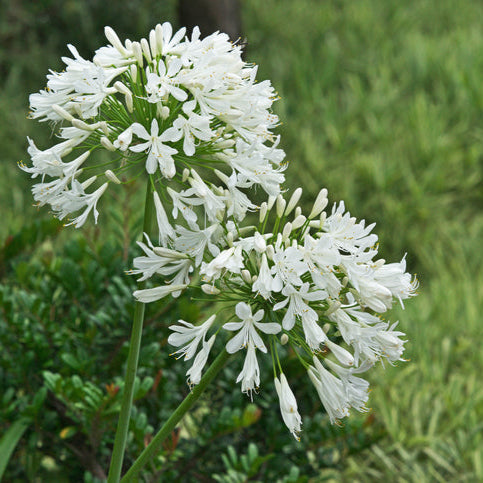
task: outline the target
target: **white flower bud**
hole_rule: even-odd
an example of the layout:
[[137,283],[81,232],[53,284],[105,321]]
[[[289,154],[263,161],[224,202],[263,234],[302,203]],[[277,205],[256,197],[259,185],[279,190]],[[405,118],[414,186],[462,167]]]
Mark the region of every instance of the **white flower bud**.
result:
[[137,63],[140,67],[143,67],[143,54],[141,46],[139,42],[136,41],[132,43],[132,51]]
[[93,131],[97,128],[93,127],[95,125],[90,125],[83,121],[78,119],[74,119],[74,117],[71,122],[73,126],[79,129],[87,131]]
[[128,112],[132,113],[134,109],[133,106],[133,99],[131,93],[127,93],[125,96],[126,107],[127,107]]
[[315,201],[311,212],[308,219],[312,219],[318,216],[327,205],[328,203],[327,195],[328,193],[327,189],[323,188],[324,189],[321,189]]
[[258,277],[257,275],[253,275],[251,279],[251,282],[252,284],[256,282],[258,278]]
[[157,44],[156,34],[154,30],[151,30],[149,34],[149,42],[151,54],[153,59],[158,55]]
[[155,28],[156,42],[157,46],[157,50],[161,55],[163,51],[163,29],[161,24],[157,24]]
[[235,141],[232,139],[219,139],[215,144],[217,149],[226,149],[230,148],[235,145]]
[[60,106],[55,104],[53,105],[52,106],[52,110],[61,117],[69,122],[71,122],[76,119],[75,118],[63,108]]
[[337,300],[330,303],[329,304],[329,308],[326,310],[325,315],[328,316],[330,315],[340,308],[342,304],[341,303],[341,302]]
[[261,253],[265,252],[267,246],[264,237],[258,232],[257,231],[254,235],[254,246],[255,250],[259,253]]
[[217,295],[221,293],[219,289],[216,287],[212,285],[208,284],[204,284],[200,286],[203,292],[209,295]]
[[323,325],[322,330],[327,334],[329,332],[331,325],[328,323],[327,323]]
[[329,340],[324,343],[330,350],[334,355],[340,363],[346,366],[352,366],[354,363],[354,358],[350,352],[340,346]]
[[302,215],[299,215],[293,220],[292,225],[292,229],[295,230],[303,226],[306,221],[306,217]]
[[273,245],[268,245],[266,250],[266,254],[268,259],[273,260],[274,255],[275,253]]
[[115,151],[116,149],[112,143],[107,137],[103,136],[102,138],[101,136],[100,142],[103,147],[109,151]]
[[130,66],[130,74],[133,82],[136,83],[137,81],[137,75],[138,73],[136,65],[132,64]]
[[263,202],[260,207],[259,220],[260,223],[264,223],[262,222],[264,221],[268,211],[268,206],[266,202]]
[[233,232],[228,232],[226,236],[226,240],[229,247],[232,247],[233,245],[233,241],[234,237]]
[[269,196],[268,201],[268,210],[271,210],[277,198],[274,196]]
[[188,168],[186,168],[183,170],[182,177],[182,182],[184,183],[186,182],[188,178],[190,173]]
[[160,115],[163,120],[165,120],[169,117],[170,111],[169,107],[167,106],[162,106],[160,109]]
[[247,283],[250,284],[252,283],[251,279],[251,275],[249,271],[245,269],[241,271],[241,275],[243,280]]
[[345,287],[346,287],[349,281],[349,278],[346,276],[345,276],[342,281],[342,286]]
[[373,267],[376,269],[378,269],[382,267],[385,263],[385,259],[380,259],[375,262],[374,261]]
[[152,63],[152,59],[148,41],[144,38],[142,39],[141,40],[141,47],[142,51],[148,62],[148,63]]
[[110,170],[106,170],[104,174],[108,179],[116,184],[121,184],[121,182],[117,176],[116,177],[115,173]]
[[292,231],[292,223],[288,222],[287,222],[284,227],[282,233],[282,240],[287,240],[290,235],[290,234]]
[[286,345],[288,343],[289,339],[288,335],[285,333],[283,333],[280,338],[280,341],[281,345]]
[[285,215],[289,215],[295,207],[300,199],[300,198],[302,194],[302,187],[301,189],[300,187],[295,190],[290,199],[287,205],[287,207],[285,211]]
[[125,57],[128,53],[124,46],[122,44],[119,38],[115,32],[111,27],[107,26],[106,26],[104,30],[107,39],[112,45],[114,47]]
[[229,181],[229,177],[224,173],[220,171],[217,169],[214,170],[214,171],[217,176],[221,181],[227,185],[228,185]]
[[106,121],[102,121],[98,123],[96,123],[97,125],[96,129],[99,128],[101,129],[103,133],[107,136],[109,135],[109,130],[108,125]]
[[81,184],[82,188],[85,189],[87,188],[94,183],[97,178],[97,176],[92,176]]
[[120,81],[116,81],[113,86],[118,92],[123,94],[125,95],[127,94],[131,94],[131,92],[129,88],[124,84]]
[[277,217],[280,218],[281,218],[284,212],[286,206],[286,202],[280,193],[277,198],[276,209]]
[[302,210],[300,206],[297,206],[294,213],[294,218],[296,218],[300,215],[302,214]]

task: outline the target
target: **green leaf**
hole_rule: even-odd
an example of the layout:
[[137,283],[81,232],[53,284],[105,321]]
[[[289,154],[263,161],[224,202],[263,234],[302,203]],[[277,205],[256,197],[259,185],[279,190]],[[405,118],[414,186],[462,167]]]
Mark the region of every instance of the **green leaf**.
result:
[[28,427],[30,425],[31,421],[25,418],[22,418],[11,425],[0,441],[0,481],[3,476],[3,474],[7,466],[9,460],[15,448],[25,431]]

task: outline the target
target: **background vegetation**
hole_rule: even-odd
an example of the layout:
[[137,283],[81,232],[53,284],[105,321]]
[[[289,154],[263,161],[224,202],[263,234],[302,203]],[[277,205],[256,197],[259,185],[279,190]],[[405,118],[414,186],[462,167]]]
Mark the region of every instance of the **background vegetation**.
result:
[[[231,382],[239,368],[233,363],[180,432],[175,433],[146,476],[155,482],[162,466],[166,481],[211,481],[469,481],[483,481],[483,329],[483,269],[481,251],[483,228],[483,83],[482,2],[433,0],[399,2],[395,0],[328,1],[246,0],[242,4],[244,30],[248,40],[247,59],[260,64],[259,78],[270,78],[281,96],[275,107],[284,124],[279,128],[291,165],[287,171],[287,187],[303,186],[307,205],[321,186],[327,187],[332,201],[344,199],[353,216],[376,222],[383,257],[396,262],[407,252],[408,268],[421,279],[421,295],[390,316],[407,335],[407,363],[372,371],[371,414],[353,416],[340,428],[329,426],[310,389],[302,381],[295,388],[304,417],[303,443],[296,444],[282,426],[271,380],[263,381],[261,394],[250,403]],[[64,44],[73,42],[86,57],[103,42],[102,27],[111,24],[122,37],[139,38],[160,20],[176,22],[174,2],[119,2],[108,7],[96,1],[1,2],[0,39],[0,207],[3,219],[0,228],[0,435],[20,438],[7,469],[5,481],[89,481],[101,478],[107,464],[118,407],[130,320],[132,279],[124,275],[134,254],[130,250],[137,235],[136,190],[102,201],[99,227],[85,230],[63,229],[46,211],[33,209],[29,179],[15,164],[26,157],[26,134],[48,144],[49,129],[27,120],[28,94],[42,88],[47,69],[62,69],[60,56],[68,54]],[[129,461],[186,392],[183,363],[168,358],[165,325],[181,316],[191,320],[210,311],[182,301],[151,307],[145,337]],[[298,377],[295,363],[290,376]]]

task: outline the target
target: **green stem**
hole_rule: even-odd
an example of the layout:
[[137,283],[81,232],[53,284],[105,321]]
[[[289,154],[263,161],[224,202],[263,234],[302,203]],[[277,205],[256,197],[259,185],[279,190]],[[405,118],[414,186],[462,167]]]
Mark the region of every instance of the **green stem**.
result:
[[[127,438],[134,391],[141,341],[144,318],[145,304],[140,302],[135,302],[133,322],[127,362],[124,390],[122,404],[117,427],[107,483],[119,483],[121,472]],[[151,189],[150,179],[148,177],[148,182],[146,190],[146,195],[143,228],[143,232],[149,233],[152,224],[153,214],[153,197]],[[139,289],[144,288],[144,282],[139,284]]]
[[200,381],[172,414],[153,439],[136,460],[121,480],[121,483],[129,482],[133,480],[139,472],[155,455],[163,441],[169,436],[175,427],[185,414],[195,403],[208,385],[223,367],[230,356],[224,349],[222,351],[208,369]]

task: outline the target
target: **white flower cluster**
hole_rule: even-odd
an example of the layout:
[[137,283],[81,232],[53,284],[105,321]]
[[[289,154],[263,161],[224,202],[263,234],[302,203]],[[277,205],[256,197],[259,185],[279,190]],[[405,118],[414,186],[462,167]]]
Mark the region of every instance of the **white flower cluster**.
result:
[[[269,110],[276,97],[270,81],[256,82],[257,67],[246,63],[241,58],[241,47],[231,43],[226,34],[215,33],[201,40],[199,29],[195,27],[190,38],[186,37],[184,27],[174,34],[169,23],[155,26],[146,40],[121,42],[112,28],[106,26],[105,33],[110,44],[97,50],[92,61],[84,59],[73,46],[69,45],[73,58],[64,57],[65,71],[49,73],[46,89],[30,96],[31,118],[41,121],[51,121],[58,129],[59,142],[46,150],[40,150],[30,138],[28,150],[32,161],[32,166],[19,165],[22,169],[41,181],[33,186],[33,195],[39,206],[50,204],[55,215],[62,219],[80,211],[69,223],[81,227],[91,211],[97,223],[97,203],[110,182],[128,182],[144,173],[157,183],[165,205],[173,206],[175,219],[179,213],[185,219],[188,230],[200,232],[191,205],[203,205],[209,220],[213,222],[226,210],[238,220],[243,218],[247,210],[256,208],[243,191],[259,184],[269,195],[277,195],[284,180],[283,169],[284,152],[277,148],[279,140],[271,131],[279,119]],[[90,153],[97,149],[111,150],[113,159],[109,166],[90,164]],[[225,186],[217,191],[205,182],[207,171],[216,169]],[[83,180],[79,179],[84,172],[90,175]],[[94,184],[91,192],[85,191]]]
[[[368,382],[358,376],[384,358],[392,363],[401,359],[404,348],[403,333],[380,317],[397,301],[403,304],[403,300],[415,295],[417,280],[407,273],[405,259],[398,263],[389,263],[377,258],[377,236],[371,233],[373,226],[357,221],[346,210],[343,202],[334,206],[329,215],[324,210],[328,203],[326,189],[321,190],[308,217],[304,216],[298,204],[302,191],[299,187],[287,202],[281,195],[271,197],[260,206],[258,226],[241,227],[229,219],[201,230],[195,235],[186,232],[172,233],[167,246],[139,243],[146,255],[135,259],[133,273],[142,275],[140,281],[157,274],[171,278],[170,282],[157,287],[137,291],[133,294],[139,301],[150,302],[170,294],[177,295],[189,285],[191,273],[196,271],[204,281],[200,288],[205,294],[215,295],[217,304],[225,303],[234,310],[237,320],[218,324],[214,315],[197,327],[184,321],[170,327],[169,343],[180,348],[176,353],[194,361],[187,373],[189,385],[198,383],[217,334],[221,331],[232,337],[225,342],[227,353],[245,352],[245,361],[238,377],[242,391],[251,395],[260,385],[260,372],[256,354],[271,352],[277,393],[284,422],[296,438],[301,429],[301,418],[297,410],[297,403],[283,372],[278,352],[283,345],[289,344],[305,367],[332,422],[349,415],[350,407],[364,412],[368,394]],[[206,341],[208,331],[218,325],[216,332]],[[165,213],[161,211],[157,219],[164,219]]]

